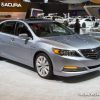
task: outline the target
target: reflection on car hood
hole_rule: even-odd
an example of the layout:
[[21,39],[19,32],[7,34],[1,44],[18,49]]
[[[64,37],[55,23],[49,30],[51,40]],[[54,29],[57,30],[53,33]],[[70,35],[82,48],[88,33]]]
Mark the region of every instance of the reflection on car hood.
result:
[[76,35],[70,35],[64,36],[66,35],[60,36],[56,36],[48,37],[44,38],[47,39],[62,43],[68,45],[69,45],[76,48],[83,49],[90,48],[94,48],[100,46],[100,42],[96,40],[89,36],[84,35],[80,35],[74,34]]

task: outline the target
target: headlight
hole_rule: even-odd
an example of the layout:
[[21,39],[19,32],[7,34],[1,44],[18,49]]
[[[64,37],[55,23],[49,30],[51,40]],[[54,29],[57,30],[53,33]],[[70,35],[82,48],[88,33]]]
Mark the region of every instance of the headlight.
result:
[[63,56],[75,56],[80,57],[80,56],[76,51],[72,50],[65,50],[54,48],[53,49],[53,53],[56,54]]

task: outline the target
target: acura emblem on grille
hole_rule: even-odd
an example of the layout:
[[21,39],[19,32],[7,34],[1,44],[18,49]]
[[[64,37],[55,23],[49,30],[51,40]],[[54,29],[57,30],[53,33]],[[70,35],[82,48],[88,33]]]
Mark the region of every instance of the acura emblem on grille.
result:
[[82,54],[87,58],[95,59],[99,59],[100,57],[100,48],[99,47],[97,48],[93,48],[89,49],[81,50]]

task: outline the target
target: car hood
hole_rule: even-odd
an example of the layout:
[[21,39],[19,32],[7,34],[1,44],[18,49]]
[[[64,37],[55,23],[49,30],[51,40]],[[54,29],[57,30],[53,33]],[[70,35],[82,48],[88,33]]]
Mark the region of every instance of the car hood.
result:
[[58,42],[59,43],[63,43],[65,45],[77,48],[77,49],[81,49],[94,48],[100,46],[100,42],[96,40],[89,36],[83,35],[78,35],[77,34],[73,35],[61,36],[56,36],[48,37],[44,38],[46,39]]

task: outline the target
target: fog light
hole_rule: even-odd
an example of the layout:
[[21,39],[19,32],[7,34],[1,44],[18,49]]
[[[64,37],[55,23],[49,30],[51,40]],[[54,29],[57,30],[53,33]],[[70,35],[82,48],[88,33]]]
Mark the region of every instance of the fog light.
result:
[[74,66],[64,66],[65,69],[78,69],[78,67]]
[[88,70],[84,67],[72,66],[64,66],[63,71],[68,72],[75,72]]

